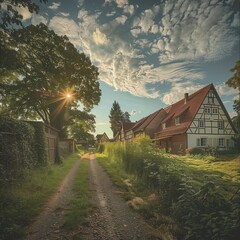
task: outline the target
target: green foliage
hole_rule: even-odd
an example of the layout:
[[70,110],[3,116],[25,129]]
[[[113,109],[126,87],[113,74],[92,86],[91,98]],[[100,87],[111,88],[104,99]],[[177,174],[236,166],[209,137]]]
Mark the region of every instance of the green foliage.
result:
[[[238,60],[235,65],[231,70],[234,74],[231,78],[226,81],[226,84],[230,87],[235,88],[233,89],[238,89],[239,95],[240,97],[240,60]],[[238,114],[239,116],[240,112],[240,98],[234,101],[234,109]]]
[[70,127],[70,136],[79,142],[85,142],[87,146],[88,145],[92,145],[93,146],[95,142],[94,135],[91,134],[87,131],[92,130],[87,127],[84,127],[84,125],[80,123],[76,123],[71,126]]
[[[8,1],[0,0],[0,4],[2,4],[4,2],[6,5],[6,9],[5,11],[3,7],[1,7],[0,29],[4,31],[10,30],[8,29],[11,25],[11,27],[15,25],[19,26],[23,26],[22,23],[23,16],[21,14],[17,9],[16,6],[20,8],[23,7],[27,9],[28,9],[29,12],[34,13],[32,12],[38,13],[39,11],[39,6],[34,2],[31,1],[33,0],[10,0]],[[47,2],[47,0],[40,0],[40,2]]]
[[130,118],[130,116],[128,112],[122,112],[122,111],[118,102],[114,101],[112,107],[110,111],[109,119],[110,119],[111,128],[113,132],[113,136],[114,138],[119,131],[120,131],[122,124],[122,123],[126,122],[130,122],[129,116]]
[[99,153],[103,153],[104,151],[105,145],[103,144],[98,144],[97,149],[98,154]]
[[89,211],[90,203],[89,199],[88,182],[88,167],[87,160],[83,159],[82,160],[79,170],[78,174],[77,174],[73,189],[74,194],[74,198],[71,201],[69,205],[69,209],[66,215],[65,216],[65,220],[64,227],[69,230],[73,230],[85,221]]
[[[52,31],[44,24],[40,24],[36,26],[31,25],[25,28],[14,31],[11,35],[11,45],[8,50],[15,51],[17,62],[16,68],[12,69],[8,67],[1,68],[2,77],[0,87],[0,93],[2,104],[2,111],[11,116],[17,116],[25,119],[30,117],[36,119],[37,116],[47,123],[59,130],[64,130],[77,119],[81,119],[82,113],[90,111],[93,106],[99,102],[101,93],[98,80],[98,69],[91,63],[90,59],[76,49],[66,36],[59,36]],[[78,109],[80,103],[83,107],[83,112]],[[68,99],[66,94],[70,94]],[[11,76],[15,76],[14,80]],[[6,45],[8,41],[5,41]]]
[[34,165],[34,161],[32,151],[32,144],[34,136],[34,129],[26,123],[8,118],[9,117],[0,116],[0,172],[0,182],[8,182],[12,180],[20,174],[22,169],[26,168],[30,168]]
[[216,240],[233,239],[237,239],[238,234],[240,233],[239,220],[239,205],[236,209],[235,203],[231,200],[227,199],[221,194],[219,192],[215,184],[211,182],[207,182],[207,183],[201,186],[199,190],[194,189],[192,186],[192,182],[188,179],[182,184],[181,188],[182,194],[173,209],[174,214],[177,218],[182,226],[185,232],[184,239],[188,240],[209,239]]
[[196,147],[194,148],[190,148],[185,150],[186,154],[195,155],[204,155],[205,152],[203,148],[200,148]]
[[47,144],[47,143],[44,124],[42,122],[38,122],[33,121],[29,122],[28,123],[32,126],[33,126],[35,130],[34,139],[33,144],[32,142],[33,147],[34,159],[38,166],[46,166],[48,161]]
[[42,209],[44,205],[51,195],[53,194],[57,187],[72,167],[76,160],[79,159],[79,155],[76,153],[69,156],[64,161],[62,165],[49,165],[45,167],[30,169],[25,169],[21,177],[18,178],[14,185],[10,185],[6,188],[5,186],[0,186],[0,207],[1,211],[0,218],[0,240],[26,239],[24,236],[24,232],[27,225],[31,223],[33,219],[37,216]]
[[[144,209],[141,210],[147,218],[154,218],[154,216],[158,216],[153,223],[164,221],[158,219],[172,219],[171,221],[167,220],[169,227],[179,239],[198,240],[208,239],[219,240],[235,240],[239,234],[239,199],[238,192],[233,197],[229,197],[232,191],[231,189],[236,189],[236,184],[227,176],[236,174],[236,166],[233,172],[221,172],[224,166],[214,162],[217,158],[207,153],[207,155],[175,156],[166,153],[159,149],[155,148],[150,139],[144,136],[140,136],[132,142],[117,142],[104,144],[104,153],[108,156],[104,163],[108,168],[111,164],[114,178],[117,178],[117,172],[124,168],[129,175],[133,175],[137,181],[149,191],[157,193],[159,197],[158,204],[153,207],[155,212],[147,214]],[[178,222],[179,228],[173,228],[172,222]],[[179,159],[187,158],[188,162],[184,163]],[[206,167],[202,169],[199,165],[199,162]],[[151,210],[151,206],[145,209]],[[236,176],[234,181],[238,181]]]

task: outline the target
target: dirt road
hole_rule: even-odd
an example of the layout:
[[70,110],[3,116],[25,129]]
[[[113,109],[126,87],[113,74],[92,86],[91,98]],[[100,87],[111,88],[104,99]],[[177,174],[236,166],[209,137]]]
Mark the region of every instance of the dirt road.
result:
[[58,190],[47,204],[44,210],[28,230],[27,240],[34,240],[77,239],[100,240],[130,240],[140,239],[142,240],[159,239],[152,236],[149,229],[140,216],[133,212],[119,194],[117,190],[113,185],[109,178],[102,168],[97,162],[94,154],[88,156],[89,176],[89,182],[91,194],[91,199],[93,208],[84,225],[79,227],[74,233],[65,232],[62,227],[64,223],[64,214],[73,195],[72,190],[73,183],[81,160],[77,161],[67,176],[66,176]]
[[109,239],[115,240],[120,239],[124,240],[147,239],[159,239],[152,236],[149,229],[140,217],[139,215],[132,211],[123,199],[119,194],[117,190],[113,185],[109,178],[102,168],[97,162],[94,155],[91,154],[89,164],[90,187],[92,194],[92,198],[93,210],[91,214],[88,218],[88,222],[89,226],[84,226],[86,227],[82,229],[85,236],[86,237],[82,239],[96,240]]

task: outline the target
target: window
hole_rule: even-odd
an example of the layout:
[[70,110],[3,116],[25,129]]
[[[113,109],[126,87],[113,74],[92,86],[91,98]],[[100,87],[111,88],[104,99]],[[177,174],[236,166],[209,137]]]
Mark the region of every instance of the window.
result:
[[201,139],[197,139],[197,146],[199,146],[203,147],[207,146],[207,138],[199,138]]
[[200,119],[198,122],[198,127],[201,128],[205,128],[205,124],[204,120]]
[[180,124],[180,117],[176,117],[178,118],[175,118],[175,123],[176,125]]
[[226,139],[226,144],[227,148],[230,147],[230,143],[229,139]]
[[224,138],[219,138],[219,145],[218,143],[219,147],[224,147]]
[[204,113],[209,114],[211,113],[211,109],[209,107],[205,107],[204,109]]
[[225,121],[222,120],[218,121],[218,129],[224,129],[224,122]]
[[218,112],[218,108],[212,108],[212,114],[217,114]]
[[208,99],[208,103],[211,104],[215,103],[214,102],[214,97],[210,97],[209,95]]
[[166,127],[166,123],[163,123],[162,126],[163,129],[167,128]]

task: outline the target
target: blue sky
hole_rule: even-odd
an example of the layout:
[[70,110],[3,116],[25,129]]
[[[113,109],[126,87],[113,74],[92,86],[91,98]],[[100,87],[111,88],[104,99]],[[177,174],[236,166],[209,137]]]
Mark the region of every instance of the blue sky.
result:
[[23,14],[25,21],[34,24],[45,23],[59,35],[66,35],[79,51],[84,52],[99,69],[99,77],[102,93],[101,102],[92,111],[96,116],[96,134],[106,132],[111,138],[112,134],[109,123],[109,113],[114,99],[118,102],[122,110],[130,112],[132,121],[136,121],[145,116],[182,98],[185,92],[192,93],[210,83],[214,84],[230,115],[234,114],[232,109],[233,99],[237,96],[237,92],[225,85],[226,80],[233,75],[229,70],[240,57],[240,12],[238,0],[157,0],[57,0],[53,1],[49,0],[46,5],[42,4],[40,14],[31,14],[25,9],[19,9]]

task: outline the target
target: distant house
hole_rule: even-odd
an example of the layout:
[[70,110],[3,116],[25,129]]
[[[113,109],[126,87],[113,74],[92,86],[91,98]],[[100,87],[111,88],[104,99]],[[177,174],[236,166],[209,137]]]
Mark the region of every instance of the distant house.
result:
[[130,141],[134,138],[139,135],[144,135],[148,136],[153,139],[155,134],[159,128],[162,120],[165,116],[166,114],[164,110],[162,109],[161,109],[157,111],[149,115],[150,116],[145,117],[134,123],[126,123],[122,124],[121,132],[120,133],[121,137],[120,140],[123,141]]
[[109,138],[105,132],[102,134],[100,134],[96,135],[96,142],[98,143],[109,142],[110,141]]
[[211,84],[190,95],[185,92],[184,98],[164,109],[165,113],[165,117],[161,120],[161,124],[159,130],[155,135],[154,140],[159,147],[167,150],[171,150],[171,152],[176,153],[180,150],[197,147],[203,148],[210,147],[215,147],[221,150],[226,150],[231,149],[234,145],[232,138],[236,133],[236,130],[213,84]]

